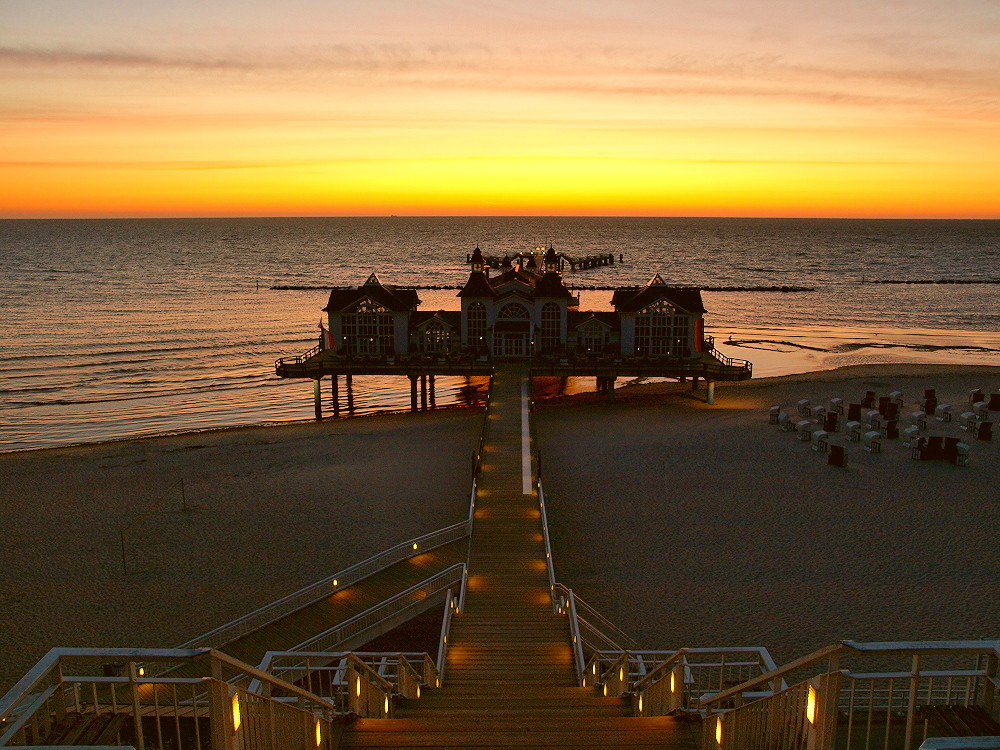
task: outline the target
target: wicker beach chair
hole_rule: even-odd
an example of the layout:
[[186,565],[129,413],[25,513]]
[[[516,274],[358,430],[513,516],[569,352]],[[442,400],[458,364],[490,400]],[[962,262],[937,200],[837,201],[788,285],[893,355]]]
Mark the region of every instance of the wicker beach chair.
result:
[[872,430],[865,433],[863,437],[863,446],[866,451],[870,453],[881,453],[881,432],[877,430]]
[[951,422],[952,418],[951,409],[951,405],[947,404],[941,404],[936,407],[934,414],[937,421],[942,422]]
[[826,431],[817,429],[811,433],[811,447],[813,451],[820,452],[827,452],[829,445],[829,435]]
[[845,448],[839,445],[831,445],[829,448],[829,452],[827,461],[828,465],[837,466],[842,468],[846,467],[847,461],[847,454]]

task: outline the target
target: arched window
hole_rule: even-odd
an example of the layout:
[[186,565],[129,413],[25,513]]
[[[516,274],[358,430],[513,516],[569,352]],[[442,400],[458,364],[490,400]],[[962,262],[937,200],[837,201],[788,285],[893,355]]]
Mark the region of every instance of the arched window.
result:
[[676,310],[667,302],[661,300],[643,309],[635,318],[635,345],[637,354],[658,356],[665,355],[682,355],[688,353],[688,316],[678,315]]
[[541,311],[540,342],[541,351],[551,351],[557,349],[562,344],[561,329],[562,312],[559,304],[552,302],[543,304]]
[[479,302],[474,302],[468,307],[467,314],[467,344],[471,346],[476,346],[480,344],[486,332],[487,324],[487,314],[485,306]]
[[424,329],[423,334],[423,348],[425,352],[444,353],[450,351],[451,337],[451,332],[441,322],[434,320],[427,324]]
[[352,353],[366,354],[393,353],[394,327],[392,314],[386,309],[369,300],[364,300],[350,313],[344,315],[342,319],[343,340],[348,351]]
[[598,353],[604,351],[608,343],[608,328],[595,320],[590,320],[577,328],[577,350],[583,352],[593,352]]
[[499,311],[497,318],[498,320],[517,321],[523,321],[530,320],[530,312],[523,304],[512,302],[503,306]]

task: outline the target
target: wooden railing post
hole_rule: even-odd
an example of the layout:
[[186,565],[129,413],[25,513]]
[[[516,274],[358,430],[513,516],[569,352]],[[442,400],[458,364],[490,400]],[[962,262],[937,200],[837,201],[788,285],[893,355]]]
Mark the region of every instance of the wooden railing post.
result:
[[[222,680],[213,676],[208,682],[211,747],[215,750],[232,750],[235,730],[232,704],[232,700],[229,696],[229,686]],[[213,674],[216,670],[213,663]]]

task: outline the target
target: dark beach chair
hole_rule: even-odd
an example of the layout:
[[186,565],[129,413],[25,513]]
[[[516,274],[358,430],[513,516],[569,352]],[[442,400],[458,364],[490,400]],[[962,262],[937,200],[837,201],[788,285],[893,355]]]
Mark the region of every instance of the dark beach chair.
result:
[[976,439],[983,441],[992,441],[992,431],[993,423],[989,421],[979,423],[976,433]]
[[861,415],[862,405],[852,403],[848,405],[848,421],[861,421]]
[[930,389],[925,389],[923,396],[924,400],[931,399],[936,399],[936,389],[932,388]]
[[899,435],[898,422],[897,420],[887,420],[883,428],[884,434],[887,439],[898,439]]
[[944,441],[943,453],[942,458],[953,464],[957,464],[958,451],[957,447],[960,441],[960,438],[950,437],[946,437]]
[[990,393],[989,406],[989,411],[1000,411],[1000,393]]
[[845,448],[839,445],[829,445],[828,464],[829,465],[841,467],[846,467],[847,461],[847,456]]
[[836,413],[828,412],[825,416],[823,429],[828,432],[838,432],[838,425],[839,415]]
[[867,391],[865,396],[861,401],[861,406],[866,409],[870,409],[874,406],[876,395],[874,391]]
[[935,398],[925,398],[922,403],[922,410],[929,414],[933,414],[937,407],[939,401]]
[[970,407],[976,403],[981,402],[985,400],[985,395],[981,389],[978,388],[971,391],[969,397],[969,401]]
[[884,416],[888,416],[888,412],[889,406],[891,402],[889,396],[878,397],[878,411]]
[[896,402],[890,402],[887,407],[885,413],[885,418],[889,420],[898,419],[900,404]]
[[927,458],[933,460],[942,458],[944,453],[944,440],[943,436],[929,436],[926,448]]

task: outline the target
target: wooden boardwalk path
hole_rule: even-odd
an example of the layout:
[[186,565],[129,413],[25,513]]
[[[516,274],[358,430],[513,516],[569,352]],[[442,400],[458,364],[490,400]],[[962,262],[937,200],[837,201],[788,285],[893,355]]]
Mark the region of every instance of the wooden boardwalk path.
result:
[[531,387],[525,367],[501,365],[497,368],[490,396],[491,410],[469,552],[469,580],[464,611],[453,619],[443,688],[425,691],[423,698],[403,703],[393,719],[361,719],[345,731],[340,747],[668,747],[686,750],[698,747],[695,729],[668,717],[633,719],[620,699],[598,697],[592,689],[577,687],[567,618],[552,611],[537,492],[534,487],[527,389]]

